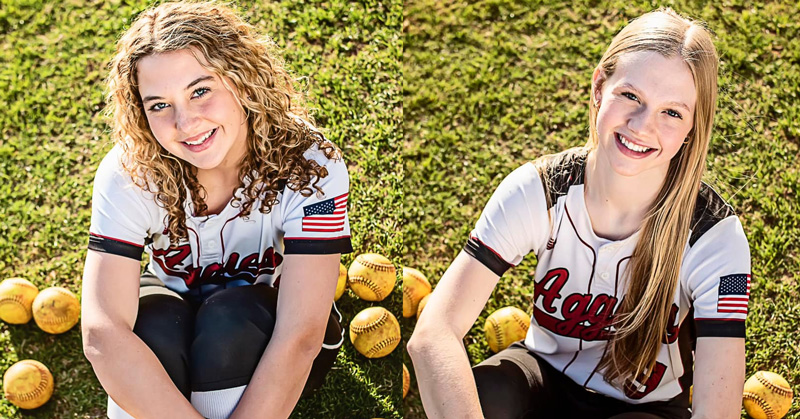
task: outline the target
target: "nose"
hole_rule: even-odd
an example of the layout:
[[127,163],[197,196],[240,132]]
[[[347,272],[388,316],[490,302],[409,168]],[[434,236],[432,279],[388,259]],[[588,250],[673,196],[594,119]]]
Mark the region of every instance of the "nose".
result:
[[650,134],[652,134],[655,130],[657,112],[652,111],[646,106],[640,106],[629,115],[628,124],[627,124],[632,133],[638,136],[644,136]]
[[174,113],[175,117],[175,127],[177,131],[182,133],[186,136],[188,136],[196,134],[196,130],[199,125],[200,119],[197,113],[193,111],[190,107],[175,105],[175,109]]

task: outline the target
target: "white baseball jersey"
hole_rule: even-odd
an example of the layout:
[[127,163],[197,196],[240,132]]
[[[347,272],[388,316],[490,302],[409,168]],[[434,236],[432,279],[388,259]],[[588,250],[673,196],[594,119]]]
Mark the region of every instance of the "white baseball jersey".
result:
[[[267,215],[259,211],[260,201],[253,203],[250,216],[242,217],[238,206],[229,203],[219,214],[211,216],[189,216],[194,213],[192,203],[186,202],[188,239],[171,246],[167,229],[167,212],[157,204],[153,194],[141,190],[121,167],[120,159],[124,157],[119,147],[114,147],[102,161],[95,176],[89,246],[93,250],[115,254],[139,260],[145,250],[151,255],[149,269],[171,289],[179,293],[202,298],[221,288],[259,283],[278,287],[284,254],[327,254],[352,252],[347,211],[349,181],[346,166],[342,159],[330,160],[315,146],[304,154],[305,158],[316,160],[329,173],[317,183],[325,195],[313,194],[307,197],[286,187],[278,196],[278,202]],[[241,196],[241,189],[234,193]]]
[[692,349],[697,337],[707,336],[744,338],[750,286],[750,259],[748,243],[741,224],[731,208],[707,185],[703,184],[699,193],[689,238],[685,246],[678,288],[675,294],[669,325],[655,367],[635,380],[626,380],[625,385],[613,386],[606,382],[597,367],[613,331],[612,318],[626,292],[628,276],[626,269],[639,236],[638,232],[623,240],[615,241],[598,237],[593,231],[584,199],[585,150],[572,150],[559,154],[555,163],[545,167],[551,180],[545,190],[539,170],[531,162],[517,169],[504,180],[492,196],[470,236],[464,250],[500,276],[533,250],[537,257],[533,313],[525,344],[532,351],[585,388],[634,404],[671,399],[691,385],[693,366]]

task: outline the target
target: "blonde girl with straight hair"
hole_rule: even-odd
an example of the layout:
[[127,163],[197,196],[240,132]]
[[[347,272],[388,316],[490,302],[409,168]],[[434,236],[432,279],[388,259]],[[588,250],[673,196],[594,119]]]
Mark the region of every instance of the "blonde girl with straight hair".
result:
[[[487,204],[466,245],[439,282],[409,342],[423,402],[428,417],[545,418],[732,418],[739,417],[744,370],[744,340],[750,277],[749,247],[743,229],[731,207],[702,180],[716,106],[718,58],[708,29],[666,8],[637,17],[616,35],[594,71],[589,106],[589,138],[585,146],[542,157],[517,169],[504,180]],[[479,314],[501,275],[532,251],[538,258],[531,325],[526,338],[471,369],[461,341]],[[689,390],[694,385],[693,405],[689,404]]]
[[[340,254],[352,251],[347,215],[348,175],[340,151],[315,128],[299,92],[274,43],[226,6],[213,2],[177,2],[158,5],[142,12],[118,41],[108,76],[108,112],[113,121],[111,137],[115,145],[102,161],[95,177],[91,222],[82,293],[84,350],[109,398],[109,418],[221,418],[288,417],[300,397],[321,386],[343,341],[341,318],[333,305]],[[151,258],[143,274],[140,264],[145,250]]]

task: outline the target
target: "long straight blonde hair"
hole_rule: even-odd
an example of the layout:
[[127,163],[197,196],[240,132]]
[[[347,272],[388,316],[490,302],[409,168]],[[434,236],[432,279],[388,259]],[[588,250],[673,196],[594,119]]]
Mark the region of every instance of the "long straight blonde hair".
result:
[[[615,36],[598,65],[607,81],[615,71],[619,58],[626,53],[645,51],[656,52],[667,58],[678,57],[684,61],[692,73],[697,95],[692,128],[685,143],[670,163],[665,180],[645,218],[638,241],[628,268],[628,283],[627,292],[615,315],[614,324],[615,332],[599,364],[606,381],[611,382],[620,379],[636,379],[652,370],[663,342],[665,342],[669,317],[679,279],[681,264],[706,163],[706,157],[716,108],[718,57],[709,32],[703,25],[679,15],[670,9],[660,9],[635,19]],[[595,101],[595,89],[592,89],[590,104],[590,138],[586,148],[593,149],[598,146],[597,123],[598,106]]]

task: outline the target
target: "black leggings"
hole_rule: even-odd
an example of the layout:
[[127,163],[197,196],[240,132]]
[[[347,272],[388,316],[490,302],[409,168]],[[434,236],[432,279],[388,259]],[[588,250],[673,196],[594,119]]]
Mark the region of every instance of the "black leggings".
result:
[[472,369],[476,384],[484,417],[488,419],[550,418],[577,419],[657,419],[661,418],[676,419],[688,419],[691,415],[688,400],[688,391],[669,401],[647,403],[635,405],[587,390],[531,352],[520,342],[516,342],[501,352],[489,358]]
[[[189,302],[163,287],[147,286],[140,297],[138,314],[133,331],[146,343],[158,358],[178,389],[189,399],[191,392],[218,390],[248,385],[274,330],[278,290],[262,284],[225,289],[214,294],[198,305]],[[303,395],[321,386],[327,373],[331,369],[342,341],[342,331],[337,313],[332,310],[326,331],[323,347],[314,362],[303,391]]]

